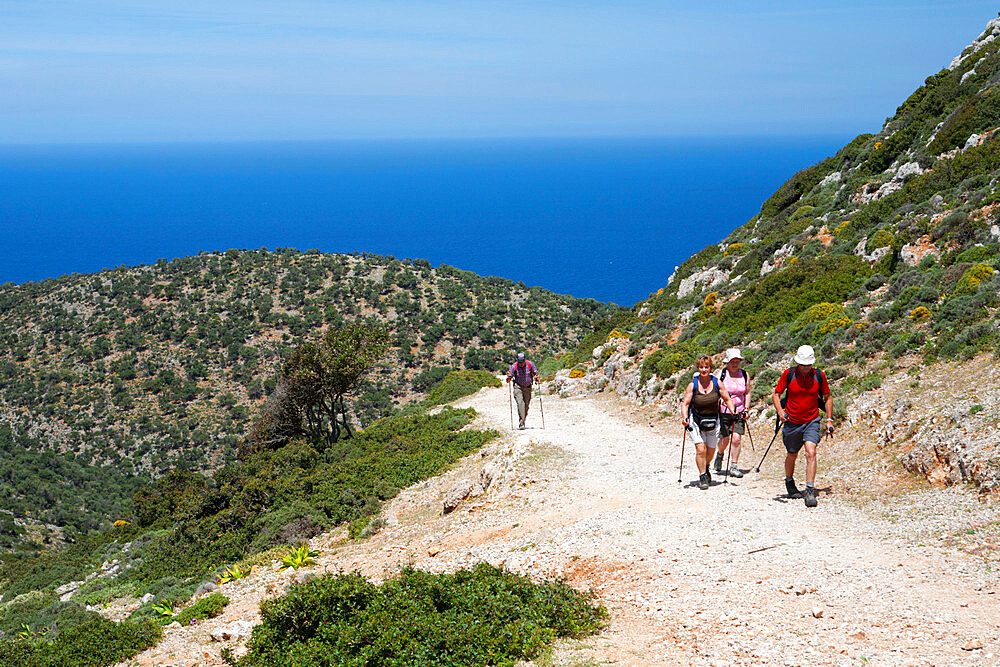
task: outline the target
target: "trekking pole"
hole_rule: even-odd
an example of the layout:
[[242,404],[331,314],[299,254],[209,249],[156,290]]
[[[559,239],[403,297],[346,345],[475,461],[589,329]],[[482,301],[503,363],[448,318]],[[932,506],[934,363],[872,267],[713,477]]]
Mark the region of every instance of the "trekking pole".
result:
[[751,429],[748,421],[744,414],[743,420],[746,427],[747,433],[750,441],[752,452],[755,453],[755,449],[754,447]]
[[514,430],[513,405],[513,390],[512,383],[508,383],[509,385],[509,393],[508,391],[511,419],[511,430]]
[[760,461],[754,471],[760,473],[760,468],[766,457],[777,436],[781,429],[781,421],[776,419],[775,433],[765,452]]
[[733,444],[732,435],[736,432],[734,431],[730,436],[730,437],[727,449],[727,459],[725,471],[725,479],[724,483],[728,485],[728,482]]
[[542,399],[542,392],[541,387],[539,382],[538,387],[539,405],[541,416],[542,422],[542,426],[543,430],[545,429],[544,410]]
[[680,463],[679,472],[678,483],[682,483],[682,474],[684,454],[685,447],[686,441],[687,427],[684,427],[682,438],[682,444],[681,459]]

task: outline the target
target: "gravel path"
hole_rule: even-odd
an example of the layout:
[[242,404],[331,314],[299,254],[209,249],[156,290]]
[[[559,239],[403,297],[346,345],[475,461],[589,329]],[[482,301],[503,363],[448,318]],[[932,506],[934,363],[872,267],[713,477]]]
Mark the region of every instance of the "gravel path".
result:
[[[807,509],[801,500],[785,499],[778,466],[783,452],[773,449],[765,472],[699,491],[689,442],[682,483],[677,482],[680,443],[674,423],[635,421],[633,409],[607,396],[563,399],[545,395],[546,429],[541,429],[536,397],[527,431],[511,433],[505,389],[485,389],[457,404],[479,410],[477,425],[501,429],[506,435],[480,455],[473,455],[447,474],[403,491],[384,511],[390,526],[364,542],[345,542],[341,533],[322,536],[312,542],[324,551],[318,571],[357,570],[374,579],[390,576],[404,563],[432,571],[449,571],[484,560],[535,577],[563,577],[576,588],[592,589],[611,614],[607,630],[594,638],[559,643],[551,659],[554,664],[694,665],[1000,665],[1000,611],[997,574],[984,562],[938,546],[923,546],[901,534],[899,527],[842,497],[823,478],[823,455],[820,451],[819,508]],[[195,627],[170,630],[161,645],[128,664],[218,665],[219,644],[207,638],[209,628],[239,619],[256,622],[259,600],[280,592],[290,577],[270,570],[222,588],[233,600],[224,617]],[[441,515],[441,500],[457,481],[478,478],[483,466],[499,472],[486,492],[463,502],[454,513]],[[741,466],[746,470],[754,459],[748,448]]]

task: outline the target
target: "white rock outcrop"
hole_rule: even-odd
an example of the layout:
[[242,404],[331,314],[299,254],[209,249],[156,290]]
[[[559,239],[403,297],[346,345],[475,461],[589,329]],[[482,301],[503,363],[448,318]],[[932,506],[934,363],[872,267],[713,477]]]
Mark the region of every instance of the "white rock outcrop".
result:
[[842,177],[842,173],[839,171],[835,171],[827,176],[819,182],[819,187],[822,188],[828,185],[838,183]]
[[710,267],[695,273],[681,281],[678,290],[678,298],[683,298],[695,292],[696,288],[710,288],[726,281],[729,275],[729,271],[724,271],[716,267]]
[[252,633],[253,625],[250,621],[238,620],[225,625],[212,627],[209,631],[209,635],[215,642],[225,642],[249,637]]
[[871,254],[866,254],[867,237],[864,237],[855,248],[854,254],[870,262],[874,262],[879,260],[889,254],[892,250],[890,246],[887,246],[873,250]]

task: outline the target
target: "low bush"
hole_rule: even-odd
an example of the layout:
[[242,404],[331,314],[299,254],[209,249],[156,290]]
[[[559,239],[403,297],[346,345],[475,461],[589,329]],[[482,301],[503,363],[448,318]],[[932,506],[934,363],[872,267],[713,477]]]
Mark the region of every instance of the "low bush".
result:
[[104,667],[123,661],[156,644],[162,634],[162,628],[152,621],[118,623],[99,617],[91,621],[61,633],[51,642],[0,641],[0,667]]
[[178,622],[182,625],[187,625],[191,623],[213,618],[221,614],[230,601],[228,597],[220,593],[212,593],[186,608],[178,614],[174,616],[172,620]]
[[463,370],[450,372],[430,393],[428,401],[431,405],[436,405],[449,403],[465,396],[473,394],[483,387],[499,387],[503,384],[494,374],[483,370]]
[[237,660],[227,655],[230,664],[242,667],[289,664],[398,664],[512,665],[532,658],[558,637],[579,637],[598,632],[606,615],[605,608],[593,605],[591,598],[559,582],[532,583],[528,578],[481,563],[471,570],[435,575],[406,567],[398,578],[376,586],[355,573],[323,576],[292,587],[285,596],[261,604],[262,622],[254,630],[247,655]]

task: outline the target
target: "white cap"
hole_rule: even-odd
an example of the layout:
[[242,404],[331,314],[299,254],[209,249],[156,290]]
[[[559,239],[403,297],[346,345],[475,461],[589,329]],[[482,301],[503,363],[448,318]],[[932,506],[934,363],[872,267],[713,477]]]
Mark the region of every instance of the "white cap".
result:
[[798,349],[794,357],[794,363],[801,365],[813,365],[816,359],[814,349],[809,345],[801,345]]
[[738,348],[730,348],[726,350],[723,362],[727,364],[732,360],[737,359],[743,360],[744,358]]

